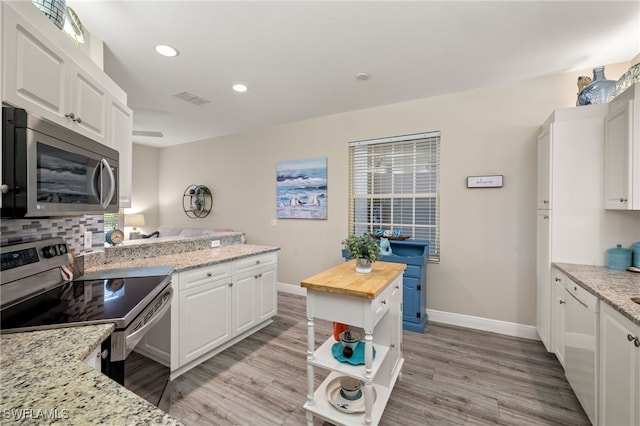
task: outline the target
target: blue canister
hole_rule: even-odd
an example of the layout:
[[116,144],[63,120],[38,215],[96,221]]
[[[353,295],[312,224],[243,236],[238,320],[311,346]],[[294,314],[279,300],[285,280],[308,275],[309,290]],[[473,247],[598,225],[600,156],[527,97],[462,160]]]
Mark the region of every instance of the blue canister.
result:
[[609,269],[620,270],[625,270],[632,265],[632,249],[622,248],[622,244],[618,244],[616,248],[607,249],[607,266]]
[[632,245],[632,262],[634,267],[639,268],[640,268],[640,242],[637,242]]

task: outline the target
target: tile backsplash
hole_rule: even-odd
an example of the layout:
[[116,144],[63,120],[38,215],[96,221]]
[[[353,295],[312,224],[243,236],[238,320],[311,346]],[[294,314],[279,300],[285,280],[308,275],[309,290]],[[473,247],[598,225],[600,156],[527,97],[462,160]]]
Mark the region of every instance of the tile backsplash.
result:
[[83,215],[85,216],[59,217],[32,219],[1,219],[0,224],[0,245],[7,245],[47,238],[58,237],[63,237],[71,252],[78,254],[89,250],[83,250],[83,239],[85,231],[92,231],[92,247],[101,249],[104,245],[104,219],[102,215]]

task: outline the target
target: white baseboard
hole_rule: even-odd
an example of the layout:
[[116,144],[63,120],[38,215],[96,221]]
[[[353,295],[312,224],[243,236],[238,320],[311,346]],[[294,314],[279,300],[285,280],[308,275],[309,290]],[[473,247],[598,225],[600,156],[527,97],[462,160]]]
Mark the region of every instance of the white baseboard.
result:
[[297,285],[290,284],[279,282],[278,282],[277,286],[277,290],[284,293],[288,293],[303,296],[307,297],[306,296],[306,289]]
[[527,325],[491,319],[435,310],[427,309],[429,322],[433,322],[459,326],[462,327],[492,332],[505,335],[533,340],[540,340],[535,327]]
[[[485,331],[516,337],[524,338],[532,340],[540,340],[535,326],[531,326],[486,318],[472,316],[429,309],[427,310],[429,321]],[[306,289],[296,285],[278,282],[278,291],[307,297],[306,296]]]

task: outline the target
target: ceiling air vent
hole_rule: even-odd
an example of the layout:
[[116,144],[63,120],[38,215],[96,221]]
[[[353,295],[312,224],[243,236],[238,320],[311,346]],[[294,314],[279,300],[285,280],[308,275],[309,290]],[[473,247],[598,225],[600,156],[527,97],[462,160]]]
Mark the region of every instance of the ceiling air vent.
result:
[[180,93],[173,96],[193,104],[198,105],[202,105],[210,102],[212,102],[208,100],[191,93],[185,91],[185,92]]

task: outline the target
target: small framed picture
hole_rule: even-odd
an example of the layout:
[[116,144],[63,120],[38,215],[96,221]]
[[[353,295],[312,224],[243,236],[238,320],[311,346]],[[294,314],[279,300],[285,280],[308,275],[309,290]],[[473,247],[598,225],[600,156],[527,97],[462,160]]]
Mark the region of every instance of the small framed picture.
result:
[[467,188],[499,188],[503,187],[503,175],[493,175],[489,176],[467,176]]

